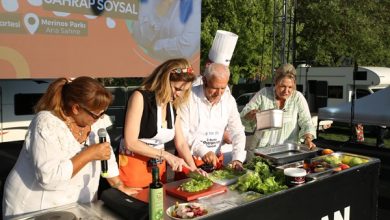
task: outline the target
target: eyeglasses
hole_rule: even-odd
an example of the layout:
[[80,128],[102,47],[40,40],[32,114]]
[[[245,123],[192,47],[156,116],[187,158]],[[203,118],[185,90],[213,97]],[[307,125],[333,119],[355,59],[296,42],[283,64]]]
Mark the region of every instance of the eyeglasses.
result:
[[103,117],[106,112],[106,110],[101,113],[98,115],[94,113],[85,107],[81,105],[79,105],[83,110],[89,114],[92,118],[96,120]]

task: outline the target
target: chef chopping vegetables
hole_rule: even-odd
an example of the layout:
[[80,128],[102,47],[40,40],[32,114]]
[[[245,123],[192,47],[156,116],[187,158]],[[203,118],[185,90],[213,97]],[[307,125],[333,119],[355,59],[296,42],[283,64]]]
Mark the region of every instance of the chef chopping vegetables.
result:
[[242,165],[246,157],[245,144],[246,138],[235,100],[231,93],[226,91],[230,75],[229,67],[228,67],[238,36],[233,33],[225,31],[219,31],[215,37],[212,48],[209,54],[209,59],[214,62],[207,65],[203,74],[203,83],[193,87],[190,99],[184,107],[180,111],[184,135],[185,135],[191,148],[196,165],[207,171],[211,171],[220,168],[223,163],[223,155],[221,152],[221,147],[223,143],[223,137],[225,129],[229,131],[232,142],[232,160],[230,163],[234,169],[242,170]]

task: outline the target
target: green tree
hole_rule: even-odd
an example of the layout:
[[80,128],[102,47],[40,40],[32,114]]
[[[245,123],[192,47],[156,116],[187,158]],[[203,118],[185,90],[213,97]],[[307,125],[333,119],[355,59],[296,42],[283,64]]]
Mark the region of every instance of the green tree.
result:
[[390,9],[388,0],[383,1],[377,0],[326,0],[328,1],[297,0],[298,4],[297,11],[297,25],[300,30],[297,39],[297,60],[304,60],[313,65],[320,66],[335,66],[346,65],[345,60],[356,60],[359,65],[390,66],[389,29],[389,21],[388,10]]
[[239,36],[235,51],[233,55],[230,67],[232,74],[230,82],[236,84],[239,79],[252,78],[257,78],[262,77],[270,73],[272,61],[272,36],[273,31],[272,27],[273,15],[273,2],[265,0],[203,0],[202,3],[201,55],[201,66],[203,67],[208,58],[208,52],[211,47],[214,36],[218,29],[234,32]]

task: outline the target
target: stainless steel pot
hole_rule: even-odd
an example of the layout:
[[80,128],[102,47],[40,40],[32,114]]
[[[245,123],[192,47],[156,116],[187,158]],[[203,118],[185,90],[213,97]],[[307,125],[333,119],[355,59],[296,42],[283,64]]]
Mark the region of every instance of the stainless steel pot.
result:
[[272,129],[278,129],[282,128],[283,124],[283,110],[277,109],[271,109],[262,111],[256,113],[257,125],[257,130]]

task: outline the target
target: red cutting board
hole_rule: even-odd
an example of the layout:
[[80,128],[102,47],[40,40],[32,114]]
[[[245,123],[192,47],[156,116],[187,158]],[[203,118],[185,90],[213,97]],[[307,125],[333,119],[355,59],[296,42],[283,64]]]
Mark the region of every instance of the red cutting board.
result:
[[[205,190],[197,192],[187,192],[179,190],[178,189],[179,185],[184,182],[182,181],[178,181],[176,182],[168,183],[164,185],[167,194],[184,200],[189,201],[195,200],[200,198],[214,195],[226,192],[227,191],[227,187],[226,186],[215,183],[209,188]],[[185,181],[189,181],[188,179]]]

